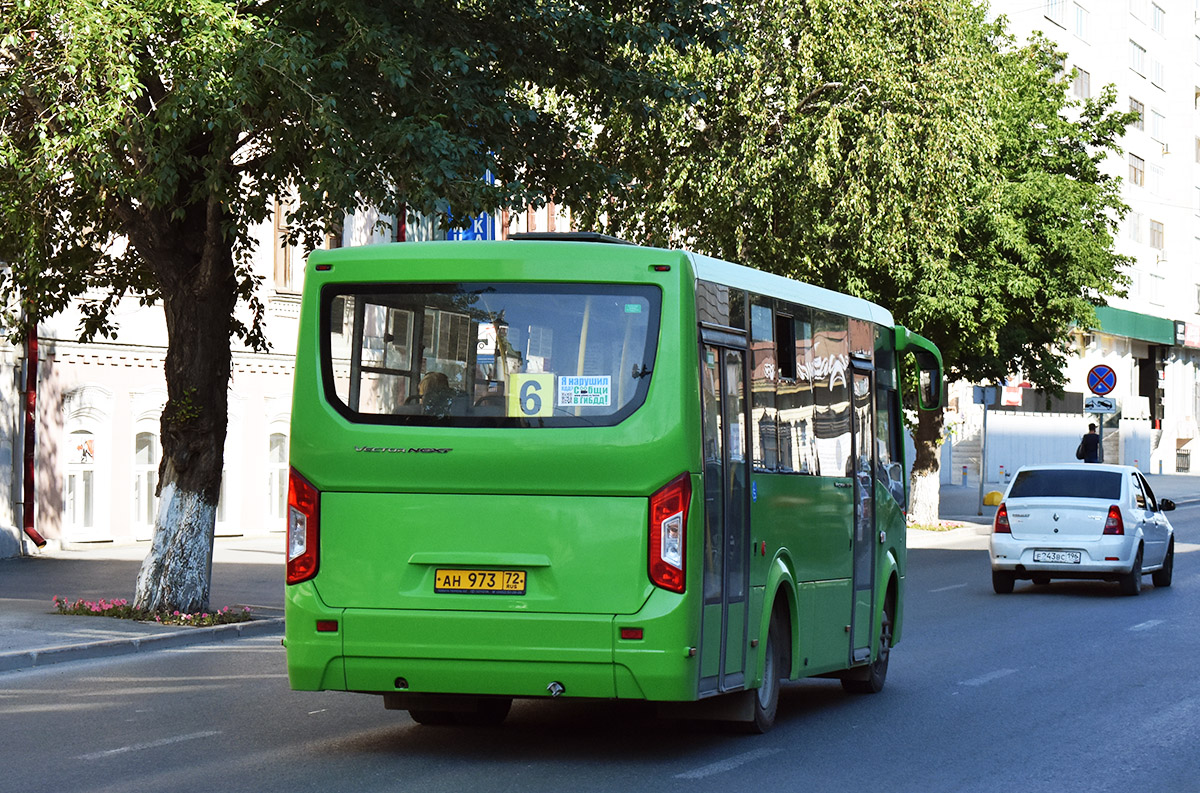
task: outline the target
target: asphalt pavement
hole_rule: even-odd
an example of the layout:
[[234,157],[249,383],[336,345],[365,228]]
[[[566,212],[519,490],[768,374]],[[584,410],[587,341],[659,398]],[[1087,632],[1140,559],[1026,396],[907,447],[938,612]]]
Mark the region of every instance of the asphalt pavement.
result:
[[[204,628],[171,626],[102,617],[58,615],[52,598],[95,600],[133,599],[137,573],[149,544],[110,545],[43,552],[35,556],[0,560],[0,674],[59,662],[127,655],[193,644],[236,640],[244,636],[282,634],[284,591],[284,534],[269,534],[255,537],[219,538],[215,542],[210,608],[250,606],[253,617],[251,621]],[[982,506],[978,482],[969,485],[941,485],[940,517],[947,528],[941,531],[909,529],[909,548],[985,550],[995,506]],[[1200,476],[1156,475],[1147,477],[1156,495],[1184,504],[1200,502]],[[990,483],[983,491],[1003,490],[1003,483]]]

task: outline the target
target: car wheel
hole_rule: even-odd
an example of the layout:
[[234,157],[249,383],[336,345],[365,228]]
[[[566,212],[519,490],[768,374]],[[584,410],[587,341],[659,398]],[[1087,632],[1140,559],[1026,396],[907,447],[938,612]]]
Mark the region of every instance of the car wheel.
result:
[[992,582],[995,593],[1000,594],[1009,594],[1013,592],[1015,583],[1015,574],[1010,571],[992,570]]
[[1169,543],[1167,552],[1164,559],[1162,568],[1152,573],[1152,581],[1155,587],[1162,588],[1170,587],[1172,581],[1173,571],[1174,541],[1173,536]]
[[869,666],[865,677],[858,679],[842,679],[843,688],[847,691],[853,693],[878,693],[884,688],[888,669],[892,639],[892,624],[891,607],[890,603],[885,607],[881,617],[881,627],[879,652],[876,658]]
[[1135,596],[1140,594],[1143,574],[1142,572],[1143,550],[1141,546],[1139,546],[1130,572],[1121,576],[1119,580],[1121,595]]
[[754,693],[754,709],[753,720],[745,725],[749,732],[760,734],[768,732],[772,727],[776,719],[781,677],[786,674],[785,666],[784,641],[785,630],[779,612],[775,612],[771,617],[765,650],[765,658],[763,678],[760,686]]

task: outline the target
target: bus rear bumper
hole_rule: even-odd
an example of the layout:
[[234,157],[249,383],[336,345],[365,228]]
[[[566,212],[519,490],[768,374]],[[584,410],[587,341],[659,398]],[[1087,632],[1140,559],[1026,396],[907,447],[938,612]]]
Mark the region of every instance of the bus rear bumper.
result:
[[[299,690],[342,690],[388,694],[413,693],[548,697],[552,696],[662,700],[691,700],[697,698],[697,659],[691,655],[675,610],[679,596],[655,592],[638,615],[523,613],[404,610],[331,609],[322,605],[312,585],[302,584],[290,589],[309,588],[307,594],[289,590],[287,652],[290,687]],[[305,630],[319,620],[338,620],[337,634]],[[621,628],[640,627],[643,639],[622,639]]]

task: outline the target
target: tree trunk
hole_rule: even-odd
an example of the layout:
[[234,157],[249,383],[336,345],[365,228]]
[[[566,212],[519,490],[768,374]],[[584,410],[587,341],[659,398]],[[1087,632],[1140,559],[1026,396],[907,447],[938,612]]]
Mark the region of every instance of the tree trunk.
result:
[[159,470],[159,504],[152,547],[143,563],[137,581],[135,604],[142,608],[190,613],[209,609],[212,548],[223,465],[223,454],[228,418],[228,392],[231,370],[231,327],[237,292],[232,250],[222,231],[223,214],[215,202],[206,207],[194,208],[181,220],[172,245],[155,245],[145,254],[156,274],[165,311],[168,341],[165,369],[168,399],[161,418],[162,458]]
[[918,414],[918,424],[914,436],[915,456],[911,474],[911,498],[909,521],[916,525],[936,525],[939,521],[940,497],[940,450],[942,442],[944,415],[942,410],[930,411],[920,410]]

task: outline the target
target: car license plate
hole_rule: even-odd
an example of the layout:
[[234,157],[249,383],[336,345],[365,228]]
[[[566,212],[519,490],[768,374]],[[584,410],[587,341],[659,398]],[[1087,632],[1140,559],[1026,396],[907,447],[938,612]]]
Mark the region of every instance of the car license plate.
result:
[[442,593],[520,595],[526,594],[526,572],[522,570],[479,570],[457,569],[435,569],[435,593]]
[[1064,564],[1081,564],[1081,552],[1077,551],[1052,551],[1044,550],[1042,551],[1035,551],[1033,555],[1033,561],[1038,562]]

